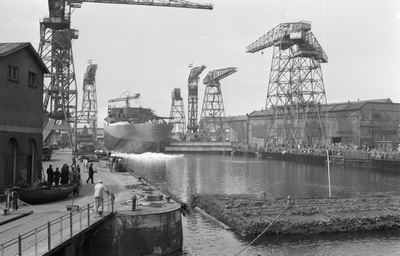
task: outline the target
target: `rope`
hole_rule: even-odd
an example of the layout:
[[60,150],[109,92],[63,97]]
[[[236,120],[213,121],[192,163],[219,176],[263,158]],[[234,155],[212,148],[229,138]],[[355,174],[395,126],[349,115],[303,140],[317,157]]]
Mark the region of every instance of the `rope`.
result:
[[265,233],[272,225],[286,210],[290,208],[291,205],[290,204],[286,206],[284,210],[275,217],[275,218],[257,237],[247,245],[240,251],[236,254],[234,255],[236,256],[238,255],[246,249],[251,245]]

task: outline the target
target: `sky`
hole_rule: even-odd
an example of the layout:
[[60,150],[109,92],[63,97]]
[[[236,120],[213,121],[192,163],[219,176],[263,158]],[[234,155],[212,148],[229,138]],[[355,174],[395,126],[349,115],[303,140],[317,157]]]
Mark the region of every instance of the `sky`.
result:
[[[226,116],[244,115],[265,107],[272,54],[272,47],[256,53],[246,53],[246,47],[282,22],[310,21],[312,31],[328,56],[328,63],[322,64],[323,79],[328,103],[387,98],[400,104],[400,0],[253,0],[249,1],[227,0],[192,0],[192,2],[214,4],[214,10],[189,9],[94,3],[85,3],[72,14],[72,28],[79,30],[79,38],[73,42],[73,53],[78,93],[82,94],[83,77],[89,60],[98,65],[96,83],[99,123],[99,128],[107,112],[108,100],[118,97],[126,91],[141,94],[140,106],[153,108],[158,116],[169,116],[171,108],[171,92],[176,88],[180,88],[187,118],[189,64],[207,67],[200,76],[198,113],[200,118],[205,89],[202,81],[209,71],[230,67],[238,67],[237,72],[220,81]],[[47,0],[0,0],[0,42],[29,42],[38,50],[40,35],[39,20],[49,15]],[[79,98],[79,110],[83,99]],[[138,103],[130,102],[134,107]]]

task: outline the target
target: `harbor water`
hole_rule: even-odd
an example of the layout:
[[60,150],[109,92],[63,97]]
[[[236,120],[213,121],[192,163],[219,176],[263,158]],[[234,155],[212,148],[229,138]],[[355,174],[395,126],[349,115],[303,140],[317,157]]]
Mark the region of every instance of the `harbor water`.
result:
[[[285,197],[289,195],[294,198],[315,197],[328,197],[329,193],[328,173],[326,166],[252,158],[215,155],[203,155],[189,154],[173,155],[147,153],[140,155],[120,155],[125,159],[128,168],[134,171],[136,175],[145,178],[161,190],[167,190],[175,197],[184,202],[188,202],[192,194],[223,194],[258,195],[264,191],[272,197]],[[235,255],[241,251],[240,255],[400,255],[400,231],[376,231],[335,234],[325,234],[314,236],[263,236],[250,246],[246,247],[254,238],[244,238],[230,230],[225,230],[211,221],[196,212],[192,212],[183,218],[184,245],[181,251],[175,255]],[[334,165],[330,169],[330,185],[332,196],[341,197],[351,197],[359,195],[374,195],[384,193],[400,194],[400,170],[382,170]]]

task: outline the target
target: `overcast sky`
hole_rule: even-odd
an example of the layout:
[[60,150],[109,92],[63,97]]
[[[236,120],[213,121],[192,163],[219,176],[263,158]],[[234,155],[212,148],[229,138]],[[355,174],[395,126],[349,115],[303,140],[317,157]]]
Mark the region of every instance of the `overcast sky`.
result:
[[[99,126],[102,127],[102,120],[106,115],[108,100],[119,96],[127,90],[141,94],[141,106],[153,108],[158,115],[169,116],[171,105],[171,91],[180,87],[187,119],[187,82],[190,64],[208,66],[200,76],[199,95],[199,116],[201,111],[205,89],[202,81],[210,70],[236,66],[239,71],[221,81],[226,116],[243,115],[265,107],[272,52],[272,47],[257,53],[246,53],[245,48],[281,22],[311,21],[313,33],[328,56],[329,62],[322,65],[325,88],[328,102],[389,98],[400,104],[400,0],[291,0],[253,0],[249,1],[227,0],[200,0],[196,3],[214,3],[214,10],[205,10],[92,3],[83,3],[81,9],[76,9],[72,16],[72,28],[79,30],[79,38],[73,42],[73,50],[78,92],[82,95],[83,76],[89,60],[98,65],[96,80],[99,117]],[[39,20],[49,14],[47,0],[0,0],[0,42],[30,42],[37,50],[40,39]]]

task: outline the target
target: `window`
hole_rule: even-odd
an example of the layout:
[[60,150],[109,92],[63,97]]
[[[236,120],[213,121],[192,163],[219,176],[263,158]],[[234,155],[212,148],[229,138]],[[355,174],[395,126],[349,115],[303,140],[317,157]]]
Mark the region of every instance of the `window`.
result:
[[9,80],[18,81],[19,71],[18,67],[17,66],[9,65],[8,66],[8,78]]
[[28,75],[28,85],[30,86],[37,87],[37,74],[32,72],[29,72]]

